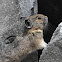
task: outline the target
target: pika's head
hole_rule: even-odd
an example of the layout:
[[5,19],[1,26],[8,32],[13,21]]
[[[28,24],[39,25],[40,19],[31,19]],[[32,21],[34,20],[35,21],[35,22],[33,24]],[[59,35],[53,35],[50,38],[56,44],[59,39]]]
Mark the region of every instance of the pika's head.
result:
[[25,24],[26,28],[31,29],[35,29],[33,28],[37,29],[39,28],[39,29],[43,30],[47,24],[48,22],[48,17],[42,14],[36,14],[38,15],[34,15],[29,17],[25,19]]

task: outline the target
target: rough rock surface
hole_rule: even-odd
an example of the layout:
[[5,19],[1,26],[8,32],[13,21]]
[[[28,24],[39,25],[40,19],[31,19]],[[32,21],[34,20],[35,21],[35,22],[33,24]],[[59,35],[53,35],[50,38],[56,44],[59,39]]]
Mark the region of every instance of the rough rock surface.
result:
[[62,62],[62,21],[58,26],[54,33],[53,34],[53,35],[50,42],[49,43],[46,49],[44,49],[42,55],[41,54],[39,62]]
[[[37,4],[36,6],[37,2],[36,1],[38,0],[28,0],[30,1],[26,0],[0,0],[0,54],[3,53],[1,54],[5,55],[3,54],[6,49],[4,48],[8,46],[5,45],[5,42],[4,42],[7,37],[12,36],[16,36],[22,34],[23,29],[23,25],[25,24],[23,24],[25,16],[26,17],[32,15],[32,11],[34,15],[36,13],[38,12],[34,11],[37,10]],[[35,59],[37,60],[38,56],[36,52],[36,56],[37,55]],[[10,48],[11,47],[12,49],[12,46],[10,46],[9,45],[9,50]],[[2,56],[3,59],[4,57],[5,56]],[[2,58],[3,62],[4,62],[4,61]],[[11,53],[6,53],[9,54]],[[29,9],[29,13],[28,11]],[[32,57],[34,57],[33,55]],[[34,60],[33,58],[32,60]],[[34,8],[35,8],[36,9],[34,9]],[[2,50],[2,51],[1,52],[1,50]],[[3,50],[4,50],[4,51],[3,52]],[[29,54],[29,56],[30,56],[30,55]],[[8,59],[8,58],[7,57],[7,59]],[[26,60],[27,60],[27,59],[26,58]],[[30,60],[31,62],[31,59]],[[0,60],[0,62],[1,62],[1,61]],[[0,57],[0,58],[1,58],[1,57]]]
[[21,15],[22,17],[26,17],[34,14],[37,14],[37,10],[38,12],[37,7],[37,0],[19,0],[19,2],[21,9],[21,13],[22,11]]

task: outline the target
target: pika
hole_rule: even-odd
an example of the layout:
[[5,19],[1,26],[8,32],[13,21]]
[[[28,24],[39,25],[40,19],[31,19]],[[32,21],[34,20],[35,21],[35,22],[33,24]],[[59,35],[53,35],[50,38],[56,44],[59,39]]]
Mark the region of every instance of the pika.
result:
[[[20,36],[13,37],[15,40],[12,39],[11,44],[9,44],[10,42],[7,41],[6,43],[7,45],[5,46],[6,48],[4,49],[4,54],[1,55],[2,57],[0,57],[0,62],[20,62],[28,54],[31,53],[31,52],[39,49],[45,48],[47,46],[47,43],[44,41],[44,39],[43,39],[43,30],[48,21],[48,17],[42,14],[33,15],[33,16],[31,16],[25,19],[25,25],[24,25],[24,28],[23,28],[24,30],[23,30],[23,34]],[[10,45],[12,45],[11,48]],[[4,60],[1,59],[4,58]],[[18,44],[16,45],[16,43]],[[9,40],[11,40],[9,39]],[[12,42],[12,41],[14,41]],[[14,46],[12,47],[12,46]],[[16,46],[15,45],[16,45]],[[14,47],[15,46],[15,47]]]

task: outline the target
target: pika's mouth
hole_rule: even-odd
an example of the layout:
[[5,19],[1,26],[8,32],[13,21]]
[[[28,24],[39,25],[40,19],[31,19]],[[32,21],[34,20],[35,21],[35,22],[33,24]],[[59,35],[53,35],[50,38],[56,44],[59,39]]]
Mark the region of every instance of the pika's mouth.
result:
[[36,29],[38,30],[34,30],[31,32],[42,32],[42,30],[40,29]]
[[40,32],[40,34],[43,30],[37,27],[37,28],[30,29],[29,32],[31,33]]

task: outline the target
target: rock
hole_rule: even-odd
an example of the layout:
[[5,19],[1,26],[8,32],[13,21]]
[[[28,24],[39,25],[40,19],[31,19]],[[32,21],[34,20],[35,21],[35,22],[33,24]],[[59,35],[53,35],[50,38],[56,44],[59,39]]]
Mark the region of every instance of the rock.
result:
[[53,34],[53,35],[50,42],[48,44],[47,48],[43,50],[43,52],[41,56],[40,55],[40,59],[39,62],[62,62],[62,21],[58,26]]
[[23,17],[26,17],[32,15],[37,14],[37,10],[38,12],[37,7],[37,0],[19,0],[19,2],[22,14],[21,12],[21,16]]
[[[5,56],[4,56],[5,54],[3,53],[10,54],[10,52],[9,53],[7,53],[8,50],[7,50],[7,48],[10,50],[12,48],[12,45],[9,45],[9,46],[8,45],[5,45],[5,43],[8,43],[8,41],[5,42],[6,38],[8,38],[12,36],[13,38],[15,38],[15,36],[21,35],[23,31],[23,27],[24,27],[24,19],[25,19],[25,17],[31,16],[29,15],[36,14],[37,13],[37,2],[36,2],[37,0],[32,0],[32,1],[31,0],[28,1],[28,0],[0,0],[0,62],[4,62],[5,61],[5,62],[8,62],[8,59],[9,57],[6,57],[6,60],[5,60]],[[36,53],[36,55],[32,56],[29,55],[29,56],[31,58],[31,57],[37,57],[36,60],[38,60],[37,58],[38,58],[38,53]],[[18,45],[16,44],[17,42],[15,43],[15,47]],[[29,60],[26,58],[26,60]],[[34,60],[34,58],[32,60]],[[8,47],[7,46],[8,46]],[[7,47],[7,48],[6,47]],[[7,51],[6,50],[7,50]],[[2,61],[1,61],[2,60]],[[31,61],[31,60],[30,60]],[[10,62],[11,62],[11,61]]]

